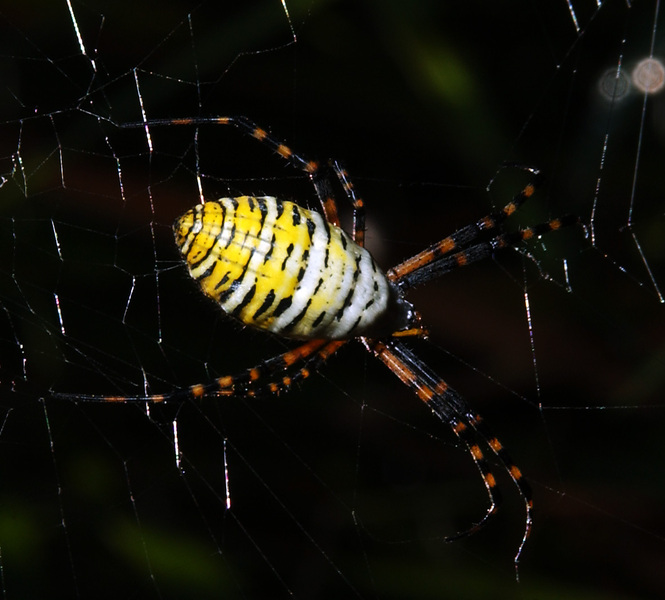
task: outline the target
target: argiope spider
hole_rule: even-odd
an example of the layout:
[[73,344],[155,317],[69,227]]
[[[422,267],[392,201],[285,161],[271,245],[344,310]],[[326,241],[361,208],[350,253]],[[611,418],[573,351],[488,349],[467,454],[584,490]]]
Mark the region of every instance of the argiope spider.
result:
[[[217,117],[144,121],[119,126],[129,128],[169,125],[231,125],[261,142],[293,166],[307,173],[321,204],[323,215],[271,196],[225,198],[198,204],[174,223],[175,238],[193,279],[229,314],[246,324],[289,338],[306,340],[302,345],[237,374],[162,395],[140,396],[111,396],[53,393],[55,398],[104,402],[167,402],[207,396],[252,396],[281,392],[310,375],[347,342],[356,338],[444,421],[466,447],[481,474],[490,502],[484,517],[469,528],[445,539],[450,541],[477,532],[497,510],[501,498],[481,444],[492,450],[517,488],[525,506],[525,530],[513,561],[516,569],[532,527],[532,496],[530,487],[497,438],[493,436],[464,399],[410,350],[402,339],[410,336],[427,337],[418,312],[405,298],[406,291],[459,267],[490,257],[497,251],[578,221],[571,215],[510,233],[501,232],[500,225],[533,195],[539,176],[538,170],[528,169],[535,178],[502,209],[460,229],[384,273],[364,247],[364,205],[344,169],[334,160],[325,165],[304,158],[244,117]],[[334,173],[354,211],[353,236],[346,235],[340,225],[330,172]]]

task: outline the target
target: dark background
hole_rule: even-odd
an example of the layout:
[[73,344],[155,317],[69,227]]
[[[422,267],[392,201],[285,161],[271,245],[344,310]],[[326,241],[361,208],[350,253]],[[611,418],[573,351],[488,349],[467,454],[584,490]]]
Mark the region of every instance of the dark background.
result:
[[[288,2],[295,40],[280,2],[90,2],[72,5],[88,57],[82,55],[66,2],[32,1],[0,8],[0,168],[7,180],[0,190],[0,408],[0,580],[4,597],[319,598],[656,598],[664,595],[663,427],[664,321],[656,285],[663,285],[664,234],[662,180],[665,95],[603,99],[598,89],[606,71],[629,73],[649,53],[662,57],[663,41],[655,2],[606,1],[598,11],[577,5],[578,33],[564,2]],[[484,531],[451,545],[440,541],[482,516],[487,500],[480,477],[450,431],[355,343],[316,376],[281,398],[214,400],[159,407],[90,404],[51,398],[50,393],[144,394],[165,392],[248,367],[289,345],[230,323],[198,295],[178,262],[169,227],[174,218],[198,201],[197,172],[207,196],[267,193],[309,204],[313,194],[307,182],[255,142],[222,127],[152,127],[152,154],[143,131],[113,126],[142,119],[136,81],[148,118],[245,114],[309,157],[343,159],[368,209],[368,246],[385,268],[507,201],[529,178],[504,162],[538,166],[545,183],[511,226],[577,213],[587,226],[551,234],[540,243],[456,272],[412,294],[432,332],[430,344],[414,343],[417,352],[469,400],[503,442],[534,487],[535,523],[516,584],[512,561],[524,528],[522,503],[506,476],[495,469],[505,496],[502,511]],[[184,475],[175,467],[172,426],[177,418]],[[226,510],[224,460],[229,468],[232,509]]]

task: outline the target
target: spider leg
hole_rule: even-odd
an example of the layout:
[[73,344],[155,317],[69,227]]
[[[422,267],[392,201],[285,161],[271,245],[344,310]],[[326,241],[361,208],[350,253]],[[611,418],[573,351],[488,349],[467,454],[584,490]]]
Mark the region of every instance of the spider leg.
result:
[[[164,403],[200,398],[208,395],[215,396],[231,396],[246,397],[267,394],[277,394],[286,389],[296,382],[306,378],[342,346],[347,340],[330,341],[323,339],[309,341],[293,349],[265,361],[254,367],[233,375],[219,377],[205,384],[198,384],[165,394],[157,394],[145,396],[125,396],[59,393],[52,393],[52,398],[88,402],[106,402],[129,403],[137,402]],[[302,363],[301,367],[294,372],[295,367]],[[270,382],[264,383],[267,377]]]
[[447,253],[431,260],[416,261],[409,259],[388,272],[388,277],[393,281],[398,284],[401,289],[406,290],[425,283],[459,267],[465,266],[492,256],[496,251],[516,245],[523,241],[531,240],[551,231],[555,231],[563,227],[579,223],[579,218],[573,215],[566,215],[537,225],[511,232],[500,234],[490,239],[473,244],[452,254]]
[[393,281],[399,281],[403,279],[409,274],[425,267],[454,251],[462,249],[489,232],[497,228],[533,195],[541,179],[539,171],[535,169],[528,169],[534,176],[534,180],[528,184],[518,193],[499,211],[491,213],[472,224],[463,227],[389,270],[388,275]]
[[[215,117],[203,117],[168,119],[153,119],[139,122],[121,123],[114,123],[117,127],[130,129],[180,125],[187,126],[216,125],[231,126],[262,143],[295,168],[300,170],[307,174],[314,188],[327,221],[337,226],[340,224],[330,178],[326,172],[327,168],[322,168],[319,162],[307,159],[273,136],[246,117],[240,116],[219,116]],[[349,195],[345,187],[345,192]]]
[[[254,397],[279,394],[290,389],[293,385],[307,378],[329,359],[336,352],[349,340],[315,340],[306,343],[293,350],[268,360],[260,365],[261,372],[259,377],[247,377],[252,369],[239,376],[232,377],[232,385],[213,393],[219,396],[231,396]],[[303,360],[304,364],[294,371],[289,368]],[[269,383],[263,383],[264,375],[268,375]],[[278,371],[285,371],[279,378],[275,376]]]
[[532,528],[532,496],[530,487],[497,438],[491,434],[479,415],[472,411],[464,399],[401,342],[394,340],[387,343],[362,338],[366,348],[387,366],[398,378],[415,392],[417,396],[429,406],[436,416],[449,425],[468,450],[481,474],[488,494],[490,505],[482,519],[466,530],[445,539],[449,541],[470,535],[482,528],[497,510],[500,502],[500,495],[496,487],[496,481],[482,450],[475,439],[480,439],[497,457],[517,488],[524,503],[526,516],[524,534],[514,558],[516,573],[522,552]]
[[346,170],[339,162],[335,160],[330,163],[339,180],[344,192],[352,207],[353,211],[353,239],[359,246],[364,247],[365,243],[365,212],[364,201],[355,192],[354,186],[350,179]]

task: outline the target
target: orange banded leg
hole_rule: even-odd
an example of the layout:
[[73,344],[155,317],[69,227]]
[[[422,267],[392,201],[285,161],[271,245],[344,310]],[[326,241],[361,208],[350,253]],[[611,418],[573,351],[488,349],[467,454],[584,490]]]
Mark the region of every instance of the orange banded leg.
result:
[[320,167],[316,161],[307,160],[292,151],[290,147],[279,141],[266,131],[258,126],[250,120],[241,116],[219,116],[215,117],[202,117],[167,119],[155,119],[138,122],[116,124],[118,127],[131,129],[140,128],[166,126],[187,126],[218,125],[234,127],[264,144],[293,166],[302,170],[310,175],[316,173]]
[[535,180],[527,185],[517,194],[499,211],[491,213],[475,222],[460,229],[443,239],[433,244],[424,250],[391,269],[388,273],[389,278],[396,282],[400,282],[409,274],[424,268],[452,252],[462,249],[498,227],[533,195],[540,180],[540,173],[535,169],[527,169],[534,175]]
[[[262,394],[277,393],[286,389],[296,381],[307,378],[315,368],[335,353],[346,341],[311,340],[298,347],[266,361],[257,366],[234,375],[219,377],[205,384],[198,384],[169,393],[144,396],[127,396],[57,393],[51,394],[55,398],[88,402],[114,402],[123,403],[142,402],[159,403],[172,402],[211,396],[254,396]],[[303,362],[299,369],[294,369]]]
[[495,513],[500,502],[500,495],[496,487],[496,481],[482,450],[475,440],[479,439],[484,442],[497,457],[517,488],[525,504],[525,528],[522,540],[514,557],[514,563],[517,570],[521,554],[532,529],[532,496],[530,487],[497,438],[491,434],[479,415],[473,413],[463,398],[411,352],[404,344],[395,340],[387,343],[364,339],[365,346],[392,371],[400,380],[414,391],[418,397],[428,405],[437,417],[449,425],[460,440],[464,443],[481,474],[488,494],[490,505],[483,518],[468,529],[445,539],[452,541],[474,533],[484,526],[489,518]]
[[[219,116],[217,117],[206,117],[147,120],[143,122],[137,122],[117,124],[120,128],[140,128],[177,125],[194,127],[206,125],[214,125],[231,126],[262,143],[295,168],[304,172],[309,178],[313,185],[327,221],[335,225],[340,226],[336,203],[326,168],[322,169],[320,163],[306,158],[295,152],[287,145],[279,140],[247,118],[240,116]],[[349,195],[347,187],[344,192]]]
[[[349,340],[336,340],[332,341],[320,340],[312,340],[291,351],[264,362],[259,368],[261,370],[260,377],[242,380],[244,375],[226,378],[229,385],[212,393],[216,395],[250,397],[277,395],[287,390],[297,383],[307,378],[314,372]],[[295,370],[291,368],[299,362],[305,362]],[[284,373],[277,376],[277,371],[284,371]]]
[[[537,238],[542,235],[579,222],[578,216],[567,215],[543,223],[516,231],[498,235],[488,240],[479,242],[462,249],[457,246],[453,246],[444,254],[437,256],[426,251],[388,271],[387,275],[390,280],[396,283],[404,290],[423,284],[444,274],[456,268],[468,265],[492,256],[496,251],[516,245],[521,242]],[[458,252],[449,253],[457,247]],[[451,239],[446,237],[442,242]]]
[[338,161],[335,160],[330,163],[353,209],[353,239],[361,247],[365,247],[365,212],[364,201],[356,194],[354,186],[350,179],[346,170]]

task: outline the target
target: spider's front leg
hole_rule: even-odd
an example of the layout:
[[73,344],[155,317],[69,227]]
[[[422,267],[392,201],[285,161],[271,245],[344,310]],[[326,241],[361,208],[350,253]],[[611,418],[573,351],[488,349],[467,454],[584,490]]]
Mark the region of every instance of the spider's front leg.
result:
[[363,342],[366,348],[383,363],[426,404],[441,421],[448,425],[468,450],[482,477],[489,498],[489,506],[484,516],[469,528],[454,535],[447,537],[445,541],[451,541],[473,534],[483,527],[491,516],[496,513],[501,501],[495,478],[479,442],[489,448],[498,458],[503,468],[517,488],[525,506],[525,527],[522,539],[514,558],[515,569],[518,576],[518,567],[522,552],[531,532],[533,521],[533,505],[531,489],[520,470],[514,463],[497,437],[490,433],[481,416],[474,412],[462,397],[399,340],[384,342],[364,338]]

